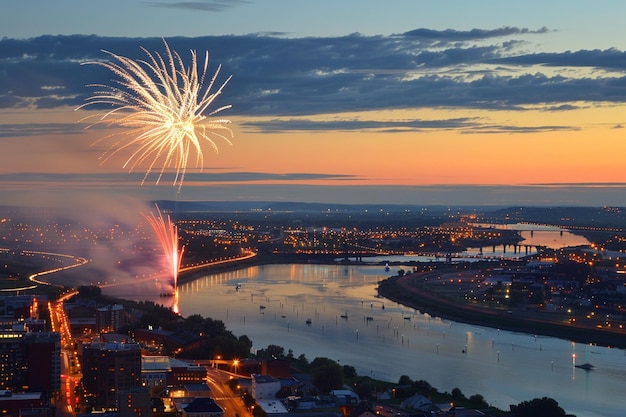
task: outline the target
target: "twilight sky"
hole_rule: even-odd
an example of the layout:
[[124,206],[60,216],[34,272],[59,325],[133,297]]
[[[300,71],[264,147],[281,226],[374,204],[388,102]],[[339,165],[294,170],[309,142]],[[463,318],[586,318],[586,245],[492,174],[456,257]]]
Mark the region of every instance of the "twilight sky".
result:
[[[95,205],[143,199],[302,201],[337,203],[379,203],[471,205],[626,205],[626,24],[626,1],[603,1],[600,8],[586,1],[389,1],[350,0],[336,1],[250,0],[179,2],[110,0],[106,2],[4,0],[0,12],[0,204],[69,204],[89,200]],[[163,37],[188,65],[191,50],[211,53],[210,74],[221,64],[218,82],[234,76],[215,104],[234,106],[219,115],[231,120],[235,134],[232,147],[218,140],[219,154],[206,150],[202,173],[191,168],[179,193],[172,185],[173,177],[166,176],[158,186],[151,177],[141,186],[144,170],[130,172],[122,167],[128,153],[101,164],[102,142],[93,143],[112,132],[103,128],[85,130],[83,118],[95,110],[76,110],[94,90],[89,84],[111,84],[116,77],[104,68],[80,63],[109,59],[104,50],[134,59],[146,59],[145,52],[164,53]]]

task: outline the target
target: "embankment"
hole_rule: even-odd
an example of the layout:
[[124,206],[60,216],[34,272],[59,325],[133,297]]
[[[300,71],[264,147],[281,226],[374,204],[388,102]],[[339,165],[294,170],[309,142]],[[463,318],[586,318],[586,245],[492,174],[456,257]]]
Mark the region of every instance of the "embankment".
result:
[[415,285],[416,273],[407,275],[391,277],[381,282],[378,288],[379,295],[403,305],[431,315],[459,322],[530,334],[555,337],[581,343],[620,348],[626,348],[626,335],[623,330],[616,331],[569,323],[551,319],[547,313],[541,320],[517,309],[512,313],[505,311],[497,311],[451,301],[446,299]]

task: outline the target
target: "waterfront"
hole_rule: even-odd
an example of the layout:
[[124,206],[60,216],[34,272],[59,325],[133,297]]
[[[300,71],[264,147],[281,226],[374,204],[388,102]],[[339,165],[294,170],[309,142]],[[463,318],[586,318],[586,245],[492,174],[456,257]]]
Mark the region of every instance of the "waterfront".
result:
[[[487,327],[467,325],[433,317],[377,297],[376,288],[378,282],[408,266],[393,265],[388,272],[380,265],[335,265],[288,264],[256,266],[228,272],[209,274],[179,285],[178,309],[185,316],[196,314],[220,320],[237,336],[246,335],[253,341],[255,350],[275,344],[291,350],[296,357],[303,353],[310,361],[316,357],[327,357],[344,364],[354,366],[360,374],[394,382],[402,375],[425,380],[441,391],[450,391],[457,386],[467,396],[480,393],[492,405],[507,411],[509,405],[545,396],[553,398],[568,412],[581,417],[610,417],[623,415],[623,399],[626,392],[626,351],[595,346],[574,344],[567,340],[501,331]],[[123,298],[136,298],[138,293],[131,285],[108,289]],[[570,246],[569,234],[558,232],[547,240],[555,241],[564,236],[567,240],[562,246]],[[591,372],[574,367],[586,362],[592,363],[596,367]],[[400,257],[408,262],[410,258]]]
[[[623,399],[626,388],[626,351],[615,349],[573,344],[567,340],[523,334],[441,320],[377,297],[376,283],[397,270],[386,271],[380,266],[309,265],[293,264],[257,266],[235,271],[208,275],[180,286],[179,307],[183,315],[197,314],[222,320],[235,335],[248,335],[257,350],[273,343],[291,349],[296,356],[303,354],[310,360],[316,357],[327,357],[355,367],[359,373],[390,381],[397,381],[403,373],[415,380],[425,379],[441,391],[450,391],[457,386],[467,396],[481,393],[491,405],[504,409],[510,404],[545,396],[556,399],[567,411],[580,417],[623,416]],[[596,368],[588,372],[573,366],[586,362],[592,363]]]

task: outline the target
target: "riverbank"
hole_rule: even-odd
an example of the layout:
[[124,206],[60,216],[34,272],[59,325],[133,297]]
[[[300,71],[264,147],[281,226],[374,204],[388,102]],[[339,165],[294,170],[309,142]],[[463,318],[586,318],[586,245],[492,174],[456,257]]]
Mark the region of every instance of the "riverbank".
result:
[[448,300],[417,285],[419,274],[406,274],[408,275],[390,277],[379,284],[378,291],[379,295],[400,304],[431,315],[454,321],[523,333],[547,336],[573,341],[579,343],[626,349],[626,333],[622,330],[601,329],[594,327],[571,323],[564,323],[560,318],[552,317],[547,313],[539,316],[535,313],[529,312],[519,309],[512,311],[493,310]]

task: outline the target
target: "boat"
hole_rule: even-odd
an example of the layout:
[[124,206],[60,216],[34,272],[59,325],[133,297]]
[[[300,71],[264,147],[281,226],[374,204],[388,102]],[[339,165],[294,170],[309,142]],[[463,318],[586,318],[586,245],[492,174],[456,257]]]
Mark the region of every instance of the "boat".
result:
[[373,317],[371,316],[367,316],[366,319],[366,321],[372,321],[373,319]]
[[309,318],[306,320],[306,324],[308,325],[311,325],[312,321],[311,318]]
[[267,307],[264,305],[260,305],[259,308],[261,310],[265,309]]
[[160,293],[160,297],[173,297],[176,295],[173,293]]
[[340,318],[347,319],[348,317],[348,316],[347,312],[339,317],[342,317]]
[[594,369],[594,365],[593,365],[589,363],[585,363],[580,365],[575,365],[576,369],[577,368],[583,369],[589,371]]
[[389,265],[387,262],[385,265],[385,271],[387,271],[387,273],[390,269]]

